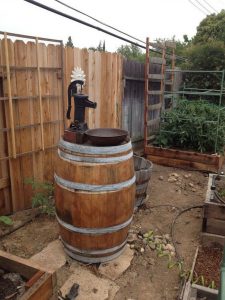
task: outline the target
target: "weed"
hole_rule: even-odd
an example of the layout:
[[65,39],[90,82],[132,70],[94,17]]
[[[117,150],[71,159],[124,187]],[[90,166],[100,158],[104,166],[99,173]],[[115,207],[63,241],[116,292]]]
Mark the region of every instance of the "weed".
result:
[[0,222],[1,222],[6,225],[10,225],[9,226],[13,224],[13,222],[11,218],[7,216],[0,216]]
[[33,197],[32,198],[32,207],[36,207],[40,208],[41,212],[50,216],[55,214],[55,210],[53,197],[54,187],[52,183],[46,182],[41,182],[37,181],[32,178],[26,178],[25,181],[26,184],[30,184],[34,193]]

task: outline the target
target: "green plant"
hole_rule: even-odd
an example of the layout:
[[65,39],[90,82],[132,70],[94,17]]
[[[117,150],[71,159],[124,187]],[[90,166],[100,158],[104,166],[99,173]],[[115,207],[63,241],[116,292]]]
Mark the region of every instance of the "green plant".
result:
[[10,217],[6,216],[0,216],[0,222],[1,222],[6,225],[12,225],[13,223],[12,219]]
[[[215,145],[217,145],[216,152],[223,152],[225,140],[225,125],[223,120],[225,120],[225,111],[216,105],[203,100],[181,100],[177,100],[177,106],[173,109],[162,114],[162,119],[160,131],[157,136],[154,144],[163,147],[171,147],[189,150],[193,150],[205,153],[215,153]],[[218,116],[220,116],[220,122],[218,122]]]
[[39,207],[42,213],[49,215],[54,215],[55,211],[54,202],[53,196],[54,188],[53,184],[48,182],[39,182],[32,178],[28,178],[24,180],[26,184],[30,184],[34,193],[33,197],[32,198],[32,207]]
[[195,284],[198,284],[202,286],[208,286],[208,288],[215,289],[216,289],[216,285],[214,280],[211,281],[209,285],[208,282],[203,275],[198,276],[196,272],[193,273],[195,274],[193,274],[191,282]]

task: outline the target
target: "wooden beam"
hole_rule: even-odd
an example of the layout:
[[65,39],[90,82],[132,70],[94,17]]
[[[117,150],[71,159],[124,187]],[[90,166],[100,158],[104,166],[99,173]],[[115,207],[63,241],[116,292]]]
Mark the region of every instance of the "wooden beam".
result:
[[39,61],[38,44],[38,39],[36,36],[36,49],[37,65],[38,89],[39,99],[40,117],[41,135],[41,140],[42,148],[43,152],[45,148],[44,142],[44,138],[43,123],[43,115],[42,98],[41,84],[40,69]]
[[161,109],[162,106],[161,101],[160,103],[149,105],[148,106],[148,110],[150,111],[157,110]]
[[16,151],[15,134],[14,122],[13,111],[12,98],[11,87],[10,68],[9,63],[8,46],[7,39],[7,35],[8,34],[4,33],[5,51],[6,64],[7,72],[7,84],[9,100],[9,116],[11,131],[12,152],[12,156],[15,160],[16,156]]

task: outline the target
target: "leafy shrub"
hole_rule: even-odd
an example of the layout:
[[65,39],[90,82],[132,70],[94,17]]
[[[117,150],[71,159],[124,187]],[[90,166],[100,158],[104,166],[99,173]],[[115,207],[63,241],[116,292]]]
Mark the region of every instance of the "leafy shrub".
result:
[[25,183],[31,185],[34,192],[34,194],[32,198],[32,207],[38,207],[40,208],[42,213],[49,215],[54,215],[55,211],[54,202],[53,197],[54,187],[52,183],[44,182],[40,182],[36,181],[32,178],[27,178],[26,180],[25,178]]
[[[203,100],[197,100],[193,101],[189,100],[179,100],[175,108],[162,114],[161,126],[159,134],[157,136],[154,144],[164,147],[171,147],[197,151],[205,153],[215,153],[215,148],[216,140],[217,138],[217,145],[216,152],[223,152],[225,140],[225,110],[216,105]],[[218,116],[220,117],[220,121],[218,123]]]
[[0,222],[4,224],[4,225],[8,225],[9,226],[13,224],[13,222],[11,218],[7,216],[0,216]]

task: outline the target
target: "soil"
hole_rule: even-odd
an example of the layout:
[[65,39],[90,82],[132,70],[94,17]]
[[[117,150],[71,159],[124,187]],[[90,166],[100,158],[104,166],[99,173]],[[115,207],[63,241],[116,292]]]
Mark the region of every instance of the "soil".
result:
[[[178,264],[171,267],[168,266],[169,259],[168,256],[158,257],[156,250],[152,249],[148,246],[143,238],[143,234],[152,230],[155,235],[161,236],[167,234],[172,245],[171,236],[171,225],[174,218],[181,209],[193,206],[200,205],[204,203],[208,179],[208,174],[197,172],[154,165],[152,175],[148,189],[148,198],[145,204],[139,210],[135,212],[133,222],[131,228],[131,232],[135,237],[133,242],[130,242],[130,247],[134,249],[134,257],[130,266],[115,282],[120,288],[114,299],[117,300],[125,300],[129,299],[138,300],[175,300],[180,293],[182,285],[180,276],[181,274]],[[0,248],[13,254],[27,258],[42,250],[51,241],[57,238],[58,234],[58,229],[56,221],[52,218],[44,217],[38,217],[28,224],[0,240]],[[184,264],[183,269],[187,271],[191,269],[196,248],[200,243],[200,235],[202,223],[202,209],[198,208],[187,211],[177,219],[174,229],[174,237],[176,249],[180,257],[184,259]],[[57,272],[59,287],[63,284],[70,274],[71,274],[67,264]],[[89,269],[98,275],[98,266]],[[176,262],[176,258],[173,255],[172,262]],[[72,263],[70,258],[68,263]]]
[[220,284],[220,268],[222,260],[223,252],[223,251],[222,247],[201,247],[198,252],[198,254],[194,270],[194,280],[197,284],[206,286],[210,286],[214,280],[215,285],[214,289],[215,287],[217,290]]
[[5,279],[2,277],[0,277],[0,299],[4,299],[9,296],[12,295],[17,294],[17,290],[15,285],[14,284],[11,280],[7,278]]

